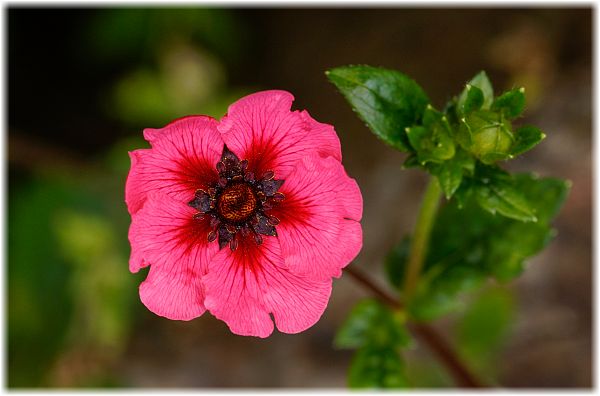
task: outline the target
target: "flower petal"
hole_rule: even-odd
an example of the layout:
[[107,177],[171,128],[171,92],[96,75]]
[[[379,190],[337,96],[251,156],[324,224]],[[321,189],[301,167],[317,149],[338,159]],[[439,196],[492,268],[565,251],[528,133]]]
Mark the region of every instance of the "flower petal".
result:
[[133,215],[129,233],[132,250],[130,261],[130,270],[135,273],[144,266],[151,265],[147,279],[140,285],[140,296],[142,301],[152,312],[170,319],[189,320],[201,315],[205,310],[203,302],[204,294],[201,278],[204,273],[211,258],[219,250],[215,243],[211,244],[206,240],[209,229],[208,220],[193,220],[195,210],[161,192],[150,192],[143,208]]
[[267,170],[274,170],[278,179],[285,178],[293,169],[298,160],[312,152],[316,152],[323,157],[331,156],[341,162],[341,150],[339,140],[332,126],[315,121],[306,111],[290,111],[294,97],[286,91],[273,90],[260,92],[244,97],[230,106],[227,114],[221,121],[218,127],[228,148],[234,152],[242,159],[248,159],[250,170],[259,177]]
[[316,281],[301,277],[292,273],[285,267],[280,253],[278,240],[274,237],[265,237],[262,245],[258,246],[251,238],[242,239],[236,251],[225,248],[216,255],[210,263],[207,275],[203,279],[206,292],[205,305],[213,315],[226,322],[232,332],[241,335],[250,335],[264,338],[271,334],[274,326],[269,316],[271,312],[279,330],[286,333],[296,333],[304,330],[313,325],[321,316],[327,304],[331,291],[331,281]]
[[193,199],[195,189],[204,188],[211,183],[217,180],[218,176],[215,167],[220,157],[224,143],[216,127],[217,123],[214,119],[204,116],[191,116],[176,120],[161,129],[144,129],[144,136],[152,145],[152,149],[143,149],[130,152],[131,162],[131,169],[127,179],[126,188],[126,201],[130,214],[134,214],[144,205],[147,195],[150,191],[163,191],[176,198],[184,201]]
[[354,259],[362,247],[362,229],[359,221],[362,216],[362,197],[356,182],[348,176],[340,163],[332,158],[324,158],[314,155],[302,160],[286,180],[280,190],[285,196],[285,200],[270,212],[280,220],[277,230],[282,255],[285,259],[286,264],[294,273],[318,279],[326,279],[333,276],[337,277],[341,276],[341,269]]

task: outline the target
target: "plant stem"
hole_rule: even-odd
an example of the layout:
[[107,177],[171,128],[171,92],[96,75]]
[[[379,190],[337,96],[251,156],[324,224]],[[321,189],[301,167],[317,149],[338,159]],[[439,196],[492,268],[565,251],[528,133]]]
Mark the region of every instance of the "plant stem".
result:
[[442,192],[436,177],[431,177],[423,198],[412,239],[409,257],[408,258],[403,291],[404,303],[408,303],[416,289],[423,264],[426,255],[429,242],[429,238],[439,203]]
[[[446,368],[453,378],[458,386],[469,388],[482,388],[486,386],[473,374],[461,360],[457,353],[435,329],[428,325],[423,323],[407,324],[410,331],[425,343]],[[357,281],[376,295],[380,300],[394,309],[402,309],[403,305],[401,302],[377,285],[365,275],[353,267],[345,267],[345,272],[352,276]]]
[[360,271],[356,269],[352,266],[344,268],[344,271],[349,274],[358,282],[364,286],[368,289],[374,294],[383,302],[388,305],[392,308],[398,310],[403,309],[401,302],[395,298],[395,297],[378,286],[370,279]]

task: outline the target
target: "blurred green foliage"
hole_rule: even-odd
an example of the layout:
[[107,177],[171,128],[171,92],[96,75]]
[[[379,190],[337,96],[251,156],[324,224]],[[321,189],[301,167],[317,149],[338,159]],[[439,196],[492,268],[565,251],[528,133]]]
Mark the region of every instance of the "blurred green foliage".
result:
[[68,289],[70,269],[56,249],[57,239],[53,231],[52,216],[55,207],[60,203],[73,207],[87,201],[63,184],[39,179],[18,190],[13,189],[9,190],[8,213],[8,286],[8,364],[10,368],[8,375],[8,386],[40,386],[55,356],[63,346],[69,321],[73,310],[73,302]]
[[412,339],[405,326],[404,318],[397,312],[375,300],[364,300],[355,306],[346,321],[337,332],[334,343],[339,348],[349,348],[358,349],[352,361],[348,376],[348,385],[353,388],[395,388],[408,386],[408,380],[405,375],[404,370],[405,363],[401,354],[402,349],[409,347],[412,343]]
[[479,293],[473,298],[471,303],[456,324],[455,335],[459,351],[470,364],[470,367],[476,368],[481,374],[491,379],[495,377],[495,361],[502,346],[508,336],[515,317],[515,301],[510,291],[502,287],[493,287]]
[[158,127],[181,115],[204,114],[219,118],[226,112],[228,104],[247,93],[247,89],[241,88],[231,89],[227,84],[226,63],[235,63],[245,52],[247,34],[242,34],[244,25],[229,10],[184,8],[178,9],[161,9],[124,8],[99,11],[87,29],[84,37],[89,46],[90,57],[104,64],[127,64],[128,68],[120,74],[115,84],[107,88],[105,95],[104,109],[107,115],[133,127],[154,126]]
[[11,170],[8,207],[8,387],[89,387],[126,385],[112,367],[130,341],[132,327],[143,307],[137,295],[137,286],[145,276],[145,271],[135,275],[129,274],[127,262],[129,253],[127,233],[130,220],[124,202],[124,186],[130,162],[127,151],[148,147],[141,134],[143,127],[160,127],[175,118],[191,114],[205,114],[221,117],[226,111],[227,105],[246,92],[246,88],[229,88],[226,63],[235,63],[244,53],[244,27],[230,10],[181,8],[171,9],[113,8],[91,12],[91,23],[78,26],[74,50],[82,54],[89,64],[91,73],[103,67],[114,71],[112,80],[107,82],[104,92],[94,93],[100,97],[97,116],[114,120],[121,129],[136,134],[118,139],[108,150],[86,158],[80,163],[61,162],[60,167],[51,161],[43,166]]
[[226,9],[185,7],[179,8],[131,8],[121,7],[119,8],[97,10],[93,21],[83,30],[82,39],[89,45],[87,49],[89,56],[98,61],[123,62],[138,61],[142,63],[150,63],[154,57],[158,47],[174,37],[180,37],[193,42],[229,62],[235,62],[239,56],[244,55],[244,45],[247,39],[243,21],[235,17],[231,11]]
[[[123,222],[113,221],[115,213],[122,217],[125,213],[121,197],[102,195],[93,184],[95,179],[71,179],[55,172],[44,172],[17,189],[11,189],[9,196],[9,265],[8,269],[9,291],[8,298],[9,329],[8,333],[9,367],[8,385],[12,387],[59,386],[88,386],[85,372],[79,373],[76,369],[70,377],[60,373],[69,372],[68,365],[76,364],[62,358],[85,350],[90,359],[109,362],[121,353],[130,327],[132,304],[136,295],[135,280],[127,271],[127,251],[120,239],[126,238],[127,232]],[[119,211],[108,210],[113,206],[121,206]],[[113,179],[112,183],[119,184],[121,179]]]

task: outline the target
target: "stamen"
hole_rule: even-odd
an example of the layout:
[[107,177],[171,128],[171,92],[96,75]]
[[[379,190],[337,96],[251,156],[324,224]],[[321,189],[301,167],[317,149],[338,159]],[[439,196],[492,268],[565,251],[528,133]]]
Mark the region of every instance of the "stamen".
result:
[[254,173],[248,170],[250,162],[246,159],[241,160],[225,145],[220,159],[216,164],[216,169],[219,175],[217,181],[205,190],[197,190],[192,201],[187,204],[199,211],[192,216],[197,220],[209,221],[210,230],[207,236],[208,243],[218,239],[219,249],[229,246],[233,252],[239,247],[240,237],[247,238],[252,236],[257,245],[261,245],[263,241],[263,235],[272,236],[277,236],[275,225],[279,225],[280,219],[266,212],[284,200],[285,196],[278,191],[285,181],[275,179],[275,172],[271,170],[264,171],[261,178],[257,180]]

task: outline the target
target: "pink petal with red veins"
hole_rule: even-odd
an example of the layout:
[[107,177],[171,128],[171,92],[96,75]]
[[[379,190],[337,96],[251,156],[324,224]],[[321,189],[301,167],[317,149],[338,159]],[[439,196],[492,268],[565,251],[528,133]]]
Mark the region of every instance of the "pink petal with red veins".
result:
[[290,174],[279,191],[285,195],[285,199],[280,205],[269,212],[280,219],[280,224],[276,227],[281,247],[281,253],[291,272],[316,279],[326,279],[333,276],[337,277],[341,276],[341,269],[356,257],[362,246],[362,229],[359,221],[362,216],[362,197],[356,182],[348,176],[340,163],[332,158],[323,158],[313,155],[299,162],[294,172]]
[[327,304],[331,291],[331,279],[324,281],[316,281],[293,274],[286,268],[282,259],[277,238],[265,236],[263,244],[258,247],[251,238],[241,240],[236,251],[225,248],[215,255],[203,280],[206,292],[205,305],[211,313],[228,324],[231,331],[235,334],[257,336],[263,338],[271,334],[274,327],[268,313],[272,313],[279,330],[285,333],[298,333],[312,326],[321,316]]
[[208,243],[207,236],[209,229],[207,220],[198,220],[191,218],[196,211],[182,202],[177,201],[162,192],[150,192],[143,208],[133,215],[129,233],[132,250],[130,261],[130,270],[135,273],[144,266],[151,265],[147,279],[140,286],[140,296],[142,301],[150,310],[158,315],[177,320],[189,320],[199,316],[205,311],[204,302],[204,292],[201,279],[211,258],[218,250],[218,245]]
[[293,169],[297,161],[314,151],[325,157],[330,156],[341,162],[341,150],[339,140],[332,126],[315,121],[306,111],[290,111],[294,97],[286,91],[273,90],[260,92],[246,96],[230,106],[227,114],[221,121],[218,127],[228,148],[238,155],[240,159],[249,159],[249,170],[259,177],[267,170],[274,170],[276,179],[285,179]]
[[134,214],[142,208],[150,191],[162,191],[182,201],[188,201],[192,199],[196,189],[205,188],[218,178],[214,165],[219,161],[223,148],[223,141],[216,127],[217,121],[209,117],[203,116],[191,116],[176,120],[161,129],[144,129],[144,136],[152,145],[152,149],[143,149],[130,152],[131,166],[126,185],[126,201],[130,214]]

